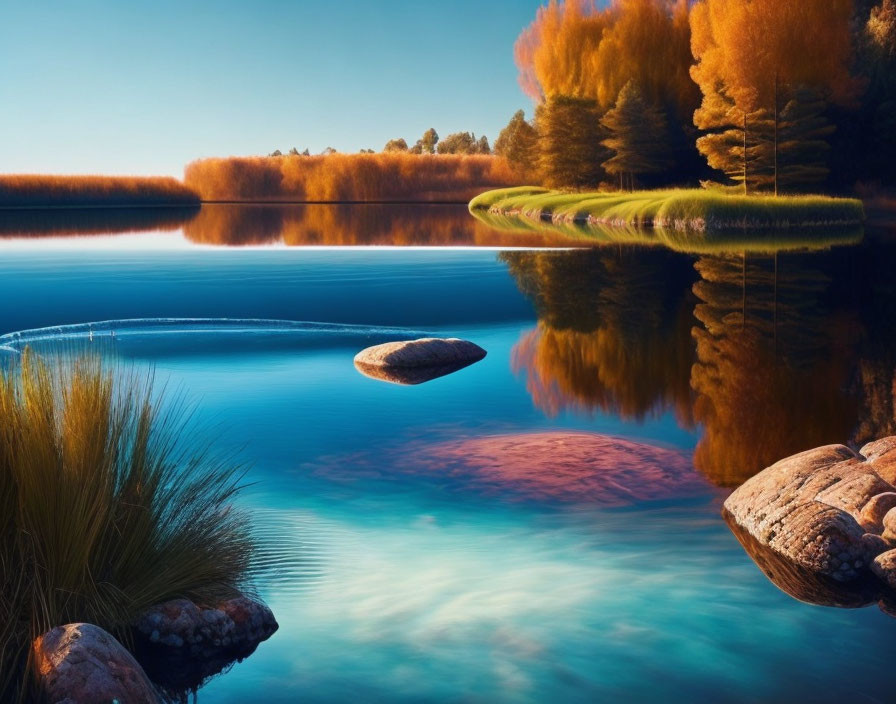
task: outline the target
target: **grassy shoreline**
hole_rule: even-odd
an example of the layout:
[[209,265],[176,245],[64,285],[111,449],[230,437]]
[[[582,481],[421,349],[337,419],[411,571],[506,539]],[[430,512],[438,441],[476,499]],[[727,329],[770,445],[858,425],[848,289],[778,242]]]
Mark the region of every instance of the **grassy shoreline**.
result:
[[[512,212],[488,203],[503,204],[509,200],[501,196],[513,195],[514,200],[539,206],[540,201],[531,198],[551,193],[542,188],[520,187],[511,193],[494,191],[485,193],[470,203],[469,210],[473,216],[493,229],[522,236],[530,236],[535,233],[553,233],[565,240],[578,240],[582,246],[629,245],[666,248],[683,253],[702,255],[735,252],[770,253],[789,251],[823,250],[836,246],[856,244],[862,240],[865,232],[861,224],[785,228],[767,227],[733,227],[707,230],[648,227],[636,221],[629,222],[620,218],[611,222],[583,217],[555,217],[553,213],[533,207],[527,210],[518,206]],[[572,203],[583,194],[561,194]]]
[[645,228],[697,232],[712,232],[742,229],[766,229],[783,230],[824,227],[846,227],[862,225],[865,217],[861,200],[820,196],[754,196],[730,195],[720,191],[688,189],[608,193],[567,193],[529,186],[487,191],[470,201],[469,208],[474,214],[478,211],[506,217],[520,217],[551,222],[626,228]]

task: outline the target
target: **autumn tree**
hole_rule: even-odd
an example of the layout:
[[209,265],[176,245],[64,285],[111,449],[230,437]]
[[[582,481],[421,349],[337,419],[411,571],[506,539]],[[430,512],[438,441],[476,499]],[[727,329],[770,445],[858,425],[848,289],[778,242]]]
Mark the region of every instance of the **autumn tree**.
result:
[[[711,164],[724,164],[726,173],[732,173],[731,162],[737,154],[741,162],[741,177],[746,191],[750,190],[751,180],[761,184],[764,178],[770,180],[771,188],[777,191],[780,130],[780,112],[794,90],[802,86],[816,90],[834,103],[847,104],[855,98],[856,84],[850,73],[852,0],[832,0],[808,3],[803,0],[699,0],[691,11],[691,43],[696,62],[690,73],[703,92],[703,104],[695,115],[695,125],[721,136],[698,142],[698,147]],[[729,154],[724,153],[725,144],[732,144]]]
[[539,10],[535,20],[519,37],[515,46],[515,57],[520,73],[519,80],[524,91],[538,103],[557,95],[595,100],[600,110],[605,111],[612,107],[620,91],[630,81],[634,81],[655,105],[673,105],[686,120],[699,100],[699,94],[688,74],[692,62],[687,0],[612,0],[606,8],[599,9],[593,0],[551,1]]
[[555,96],[546,101],[536,111],[537,130],[539,135],[539,169],[542,179],[551,188],[584,188],[597,186],[604,174],[601,164],[607,157],[607,150],[602,144],[603,134],[600,122],[600,114],[596,101],[562,96]]
[[409,149],[406,140],[402,138],[388,140],[383,149],[383,152],[407,152]]
[[647,101],[636,84],[630,81],[621,91],[614,107],[605,114],[600,122],[610,135],[602,144],[615,154],[602,164],[607,173],[619,176],[621,186],[625,181],[633,191],[636,175],[661,172],[670,166],[666,141],[666,120],[661,110]]
[[630,82],[637,84],[646,100],[664,113],[668,128],[667,141],[670,151],[675,152],[675,161],[685,167],[696,168],[692,115],[699,103],[699,91],[688,73],[691,64],[689,12],[687,0],[614,0],[600,9],[594,0],[552,0],[539,10],[534,21],[520,36],[515,46],[515,56],[522,88],[539,106],[559,97],[592,101],[599,116],[613,107],[621,90]]

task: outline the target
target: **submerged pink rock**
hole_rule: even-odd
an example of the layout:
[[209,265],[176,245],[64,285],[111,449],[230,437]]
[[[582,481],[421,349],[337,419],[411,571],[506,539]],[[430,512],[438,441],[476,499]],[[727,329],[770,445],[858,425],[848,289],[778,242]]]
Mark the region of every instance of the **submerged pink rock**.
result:
[[537,433],[519,433],[471,437],[422,447],[401,462],[416,469],[467,478],[472,486],[487,493],[515,493],[523,498],[616,506],[706,492],[707,485],[693,468],[690,457],[680,451],[595,433],[558,431]]

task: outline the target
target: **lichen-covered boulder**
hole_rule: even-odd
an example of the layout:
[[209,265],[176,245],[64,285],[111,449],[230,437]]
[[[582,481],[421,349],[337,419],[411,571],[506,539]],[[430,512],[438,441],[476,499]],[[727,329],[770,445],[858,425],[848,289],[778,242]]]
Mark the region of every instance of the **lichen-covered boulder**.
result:
[[188,600],[182,599],[170,601],[150,609],[140,617],[135,625],[135,640],[137,657],[152,680],[167,694],[177,695],[198,689],[205,681],[234,663],[251,655],[260,643],[270,637],[277,630],[278,625],[270,609],[264,604],[246,597],[239,597],[224,602],[213,608],[201,607]]
[[55,628],[35,640],[33,647],[34,662],[40,688],[45,699],[52,704],[147,704],[159,701],[155,689],[144,671],[131,654],[109,633],[92,624],[76,623]]
[[224,602],[213,608],[201,607],[186,599],[172,600],[149,609],[137,620],[135,627],[139,636],[152,645],[189,656],[203,658],[217,656],[223,653],[237,653],[250,652],[261,642],[267,639],[279,628],[271,610],[262,603],[242,596]]
[[391,342],[367,348],[356,355],[354,361],[356,368],[363,374],[370,377],[403,385],[418,384],[459,370],[483,359],[487,355],[486,351],[472,342],[455,338],[423,338],[416,340]]
[[[751,478],[729,496],[724,505],[736,523],[762,544],[813,573],[829,576],[838,581],[849,581],[868,571],[871,561],[889,547],[879,534],[870,533],[859,523],[868,504],[878,495],[896,491],[893,486],[878,476],[864,457],[841,445],[829,445],[786,458]],[[874,512],[869,508],[866,516]]]

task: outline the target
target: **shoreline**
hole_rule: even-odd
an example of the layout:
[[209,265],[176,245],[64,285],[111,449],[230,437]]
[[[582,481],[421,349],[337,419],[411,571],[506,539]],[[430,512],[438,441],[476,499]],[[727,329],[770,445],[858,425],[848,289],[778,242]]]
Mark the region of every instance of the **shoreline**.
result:
[[127,203],[42,204],[16,205],[0,205],[0,212],[94,210],[197,208],[206,205],[276,206],[295,205],[406,205],[410,206],[425,205],[454,206],[467,206],[469,201],[461,200],[286,200],[200,200],[193,202],[148,203],[135,202]]

